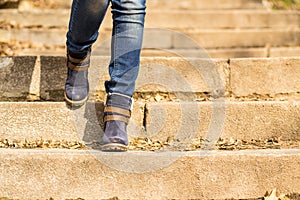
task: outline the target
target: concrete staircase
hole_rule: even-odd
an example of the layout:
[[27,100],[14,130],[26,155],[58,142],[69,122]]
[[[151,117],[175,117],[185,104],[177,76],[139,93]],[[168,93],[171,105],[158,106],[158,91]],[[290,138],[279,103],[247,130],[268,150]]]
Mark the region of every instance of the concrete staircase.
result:
[[[137,83],[133,113],[128,129],[131,141],[129,153],[106,153],[99,151],[97,143],[102,135],[103,101],[105,97],[103,81],[108,79],[107,67],[110,58],[105,56],[109,50],[108,40],[110,32],[110,22],[107,18],[101,31],[102,37],[95,46],[89,76],[91,87],[90,102],[78,109],[68,107],[63,100],[63,88],[66,75],[64,51],[64,38],[70,1],[51,0],[53,7],[59,3],[60,11],[51,9],[41,11],[40,8],[28,10],[26,2],[13,4],[20,9],[0,9],[0,18],[9,21],[8,26],[0,30],[1,40],[23,40],[30,46],[19,51],[20,56],[0,57],[0,118],[1,123],[0,130],[0,196],[12,199],[107,199],[115,197],[122,199],[259,199],[267,192],[277,187],[278,193],[300,195],[300,60],[298,52],[299,38],[299,12],[283,11],[268,11],[259,0],[214,0],[209,2],[200,0],[149,0],[148,5],[147,27],[140,73]],[[43,50],[47,41],[49,49]]]
[[[178,58],[143,58],[140,76],[137,87],[137,94],[147,96],[149,89],[154,94],[169,95],[174,94],[173,102],[155,97],[156,103],[150,100],[137,98],[129,128],[130,138],[142,142],[131,145],[132,149],[146,149],[146,145],[166,146],[156,151],[131,151],[127,153],[102,153],[95,147],[89,145],[101,138],[101,134],[103,103],[91,101],[80,109],[72,110],[61,101],[64,81],[64,57],[26,57],[1,57],[1,76],[3,83],[1,87],[3,101],[0,105],[1,131],[1,180],[5,180],[0,187],[0,196],[21,199],[33,198],[40,199],[53,197],[55,199],[80,198],[89,199],[105,199],[116,196],[122,199],[168,199],[172,198],[189,199],[249,199],[261,197],[267,191],[276,188],[282,193],[299,193],[299,154],[299,120],[300,114],[298,74],[300,58],[247,59],[211,60],[192,59],[187,62]],[[108,58],[94,56],[92,64],[90,80],[94,88],[91,93],[99,99],[104,92],[102,86],[97,83],[107,76],[103,65],[108,62]],[[271,141],[272,146],[256,146],[242,150],[234,147],[237,141],[244,142],[254,141]],[[224,89],[225,96],[209,89],[201,75],[214,79],[214,88]],[[215,145],[219,138],[230,139],[225,145],[225,150],[216,149]],[[154,77],[159,75],[166,80],[157,81],[162,88],[155,86]],[[157,66],[165,72],[164,76],[157,72]],[[213,77],[217,70],[220,77]],[[209,97],[210,101],[205,100],[204,94]],[[81,149],[84,142],[88,147]],[[201,146],[193,148],[194,143]],[[196,142],[204,139],[203,144]],[[269,73],[259,72],[263,69]]]
[[[148,2],[148,13],[146,22],[146,26],[143,56],[173,56],[177,54],[186,57],[206,57],[208,52],[210,57],[216,58],[251,57],[265,57],[298,56],[300,51],[300,40],[299,21],[300,15],[298,11],[272,11],[263,6],[261,0],[239,0],[235,1],[223,0],[224,1],[216,0],[208,4],[205,0],[169,1],[165,1],[153,0]],[[19,51],[19,55],[37,55],[41,53],[51,55],[64,55],[65,37],[69,15],[70,0],[48,0],[50,5],[55,3],[59,5],[56,9],[41,10],[37,8],[32,7],[29,0],[23,0],[20,4],[18,9],[4,9],[0,10],[0,16],[2,27],[0,30],[1,40],[10,41],[21,41],[25,42],[24,47]],[[107,15],[101,30],[98,42],[94,47],[94,55],[109,55],[109,51],[111,30],[111,16]]]

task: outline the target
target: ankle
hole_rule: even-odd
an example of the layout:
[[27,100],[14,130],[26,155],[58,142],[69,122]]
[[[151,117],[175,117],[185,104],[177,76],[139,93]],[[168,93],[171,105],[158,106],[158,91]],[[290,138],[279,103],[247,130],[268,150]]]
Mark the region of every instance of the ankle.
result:
[[116,107],[131,111],[134,101],[132,97],[119,93],[108,93],[107,96],[105,106],[108,107]]
[[81,51],[77,51],[77,52],[69,50],[68,48],[67,51],[67,56],[69,56],[73,58],[79,59],[83,59],[89,57],[90,57],[91,52],[91,48],[88,48],[88,49]]

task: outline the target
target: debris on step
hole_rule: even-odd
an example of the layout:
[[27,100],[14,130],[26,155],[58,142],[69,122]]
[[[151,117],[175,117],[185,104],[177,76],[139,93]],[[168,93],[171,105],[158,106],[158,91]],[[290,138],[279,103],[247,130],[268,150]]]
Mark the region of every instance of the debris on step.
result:
[[83,142],[75,141],[70,141],[60,140],[62,141],[56,140],[45,140],[41,138],[42,139],[38,139],[31,141],[25,139],[24,141],[16,140],[0,139],[0,148],[22,149],[34,149],[38,148],[45,149],[51,148],[70,149],[76,149],[81,150],[86,149],[86,148]]
[[[197,151],[202,150],[209,141],[203,138],[196,138],[189,141],[184,141],[171,137],[168,138],[164,141],[148,138],[139,137],[131,139],[129,145],[128,149],[134,151]],[[250,141],[231,138],[219,138],[215,145],[212,148],[212,150],[226,151],[247,150],[272,149],[296,149],[300,148],[300,141],[283,141],[279,138],[259,139],[248,140]],[[47,149],[51,148],[84,150],[89,149],[95,149],[99,146],[99,142],[86,143],[82,141],[49,140],[45,140],[41,138],[34,140],[30,140],[24,139],[23,141],[19,140],[0,139],[0,148],[23,149]]]
[[274,189],[269,193],[268,190],[264,196],[264,200],[300,200],[300,194],[294,194],[296,193],[288,194],[284,194],[278,195],[277,189],[276,188]]

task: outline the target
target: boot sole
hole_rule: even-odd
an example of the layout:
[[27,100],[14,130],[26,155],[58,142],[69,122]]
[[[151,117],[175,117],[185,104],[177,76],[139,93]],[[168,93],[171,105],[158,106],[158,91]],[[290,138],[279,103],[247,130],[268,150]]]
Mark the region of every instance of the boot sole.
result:
[[72,106],[79,107],[83,105],[87,102],[88,98],[88,96],[82,100],[78,101],[76,101],[72,100],[67,97],[66,93],[64,93],[64,97],[67,103],[68,104]]
[[128,149],[129,148],[125,145],[117,143],[108,143],[110,144],[106,144],[101,146],[101,150],[105,152],[126,152]]

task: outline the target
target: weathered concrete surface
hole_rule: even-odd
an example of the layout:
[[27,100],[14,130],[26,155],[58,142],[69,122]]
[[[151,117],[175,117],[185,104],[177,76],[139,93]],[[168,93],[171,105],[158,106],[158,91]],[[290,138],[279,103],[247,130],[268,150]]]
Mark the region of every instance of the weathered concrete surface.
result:
[[12,25],[24,27],[31,27],[31,28],[39,26],[42,27],[67,27],[70,16],[70,10],[63,9],[49,10],[32,10],[22,11],[14,9],[1,9],[0,12],[0,19],[7,22],[11,23]]
[[30,91],[30,86],[35,65],[37,57],[33,56],[29,57],[0,57],[0,98],[3,99],[11,98],[26,99],[26,98]]
[[[209,59],[209,54],[203,50],[202,53],[203,59],[176,57],[143,57],[141,60],[141,67],[136,87],[136,92],[172,92],[181,95],[179,99],[183,101],[192,101],[196,99],[184,95],[199,93],[207,93],[214,97],[224,96],[224,92],[231,92],[237,96],[244,96],[256,94],[263,95],[269,95],[295,93],[300,92],[299,83],[299,65],[300,59],[296,57],[285,58],[237,59],[230,59],[229,65],[227,60],[217,59]],[[36,63],[37,57],[24,57],[2,57],[0,63],[2,67],[0,77],[5,84],[1,84],[2,98],[12,98],[25,99],[29,92],[36,91],[39,87],[41,99],[53,101],[63,101],[64,86],[66,78],[66,61],[65,57],[40,56],[40,63]],[[105,91],[104,86],[104,81],[109,79],[107,68],[109,61],[109,57],[103,57],[93,56],[91,60],[91,64],[89,75],[91,93],[99,91]],[[33,78],[34,67],[40,68]],[[174,50],[170,52],[178,56],[181,53]],[[40,88],[38,85],[40,79]]]
[[32,0],[19,0],[19,4],[18,9],[23,11],[24,10],[35,10],[40,8],[45,9],[45,8],[50,9],[70,9],[72,2],[72,0],[42,0],[44,1],[40,2],[39,1],[40,5],[36,2],[33,2]]
[[[48,100],[53,100],[56,95],[62,101],[64,97],[64,85],[66,80],[67,74],[66,59],[65,55],[64,57],[47,57],[41,56],[40,60],[41,66],[41,74],[40,91],[41,99]],[[57,97],[56,100],[58,100]]]
[[161,57],[155,58],[145,58],[141,60],[141,68],[139,76],[137,80],[136,87],[138,92],[154,91],[171,92],[178,94],[178,99],[185,101],[195,99],[192,97],[185,97],[184,94],[206,92],[215,97],[219,97],[224,95],[227,82],[228,65],[227,60],[218,59],[214,60],[210,59],[209,57],[201,59],[190,59],[182,57],[172,58],[165,58]]
[[262,59],[232,59],[230,62],[230,89],[235,95],[240,96],[245,96],[253,94],[267,94],[271,95],[282,93],[287,93],[300,92],[300,59],[297,57],[293,58],[284,58]]
[[[261,0],[234,0],[236,1],[228,0],[212,0],[208,2],[204,0],[187,0],[183,1],[179,0],[167,0],[163,1],[157,0],[153,0],[151,1],[147,1],[147,5],[148,9],[163,9],[167,10],[172,9],[185,9],[189,10],[208,9],[254,9],[263,8],[263,5]],[[46,0],[45,2],[49,4],[54,4],[60,8],[69,8],[71,4],[71,0]],[[30,2],[30,0],[22,0],[25,1]],[[18,1],[16,0],[8,0],[11,1]],[[26,7],[24,8],[20,8],[22,9],[26,9]]]
[[147,137],[159,139],[164,141],[169,137],[185,141],[189,141],[196,137],[202,137],[210,140],[214,143],[219,137],[226,138],[234,138],[248,140],[255,139],[266,139],[274,137],[279,137],[284,140],[300,140],[300,101],[290,102],[220,102],[194,103],[147,103],[146,108],[146,131]]
[[[151,91],[172,92],[182,95],[179,99],[184,100],[194,100],[192,97],[187,99],[183,94],[206,93],[218,97],[223,96],[225,91],[230,92],[238,96],[246,96],[255,94],[266,95],[293,93],[300,91],[299,67],[300,59],[296,57],[287,58],[235,59],[231,59],[229,65],[226,60],[218,59],[200,59],[173,57],[169,58],[157,57],[159,58],[145,57],[141,59],[141,68],[139,76],[137,80],[136,91],[141,92]],[[50,100],[62,101],[66,76],[65,57],[53,57],[41,56],[41,84],[40,89],[41,99]],[[103,83],[109,79],[107,68],[109,61],[108,57],[96,57],[92,57],[89,78],[91,86],[91,93],[98,91],[105,91]]]
[[285,194],[294,192],[299,194],[300,182],[300,150],[269,150],[225,152],[200,152],[178,153],[174,152],[156,153],[145,152],[141,153],[132,152],[124,153],[105,153],[93,151],[55,150],[8,150],[2,149],[0,153],[0,177],[2,181],[0,188],[0,195],[16,199],[45,199],[51,197],[55,199],[74,199],[78,198],[89,199],[108,199],[116,196],[123,199],[244,199],[262,197],[265,192],[275,188]]
[[[79,109],[68,108],[64,102],[56,103],[52,102],[42,103],[34,102],[36,103],[22,103],[4,102],[0,104],[0,119],[1,123],[0,130],[0,138],[3,138],[11,140],[25,140],[23,139],[33,140],[42,138],[45,140],[55,140],[82,141],[88,143],[94,141],[100,142],[103,134],[103,110],[104,108],[103,103],[98,103],[90,102]],[[131,119],[128,128],[129,132],[128,134],[132,136],[140,136],[143,132],[144,103],[135,103]]]
[[[176,56],[198,58],[205,58],[209,57],[214,58],[221,58],[225,59],[234,58],[246,58],[277,57],[297,57],[300,53],[300,47],[275,47],[265,48],[263,47],[253,48],[237,48],[227,49],[227,48],[199,50],[195,49],[176,49],[176,54],[172,53],[172,49],[158,50],[160,49],[142,49],[142,57],[172,57]],[[65,56],[66,52],[64,48],[54,50],[48,49],[44,49],[40,50],[36,49],[26,49],[20,50],[18,54],[21,56],[35,56],[39,55],[54,56]],[[110,49],[94,48],[92,55],[95,56],[110,56]]]
[[[268,139],[274,137],[280,138],[283,140],[290,140],[299,141],[300,137],[299,133],[300,127],[300,104],[298,100],[294,102],[249,102],[203,103],[147,103],[145,108],[145,103],[135,103],[131,120],[128,129],[130,138],[137,137],[147,137],[163,141],[169,138],[179,139],[183,142],[188,142],[197,137],[201,137],[209,139],[214,143],[219,137],[226,138],[234,137],[232,138],[249,140],[254,139]],[[73,110],[67,107],[64,102],[56,103],[52,102],[38,103],[14,103],[4,102],[0,104],[0,119],[1,123],[0,132],[0,138],[22,140],[26,139],[33,140],[42,138],[55,140],[82,141],[87,142],[96,141],[100,141],[103,133],[102,129],[103,125],[103,104],[90,102],[86,105],[79,109]]]
[[270,48],[270,56],[273,57],[288,57],[286,56],[296,57],[300,55],[300,47],[290,48],[292,47],[282,47],[280,48]]
[[[193,48],[199,48],[199,46],[203,48],[218,48],[249,47],[263,47],[268,44],[274,47],[281,46],[298,46],[300,42],[300,33],[299,29],[263,29],[257,30],[253,29],[237,30],[230,30],[232,29],[225,30],[219,29],[221,30],[204,30],[206,31],[198,30],[183,31],[179,34],[174,34],[172,45],[173,44],[172,48],[186,48],[184,49]],[[187,37],[193,39],[193,42]],[[147,47],[147,42],[144,46]],[[159,31],[153,31],[155,33]],[[147,37],[145,41],[147,41]]]
[[149,11],[149,14],[147,18],[146,25],[147,28],[169,28],[174,29],[197,28],[202,29],[206,28],[210,29],[219,28],[262,28],[277,28],[284,27],[288,25],[289,28],[295,27],[299,27],[300,12],[289,12],[281,11],[277,12],[259,11],[254,10],[246,11],[240,10],[218,11],[212,10],[214,11],[175,11],[163,12],[159,11]]
[[[168,11],[158,10],[153,10],[149,9],[147,12],[147,19],[145,25],[146,28],[160,28],[181,29],[196,28],[200,29],[207,28],[209,29],[220,28],[278,28],[282,27],[295,28],[299,27],[300,12],[294,11],[279,11],[273,12],[262,10],[216,10],[209,11],[189,10],[188,12],[185,10],[172,10],[171,7]],[[56,10],[52,11],[47,10],[35,11],[25,11],[21,12],[17,10],[0,10],[0,18],[17,25],[28,27],[42,26],[43,27],[67,27],[70,14],[70,10]],[[109,11],[101,27],[104,28],[111,28],[112,24],[112,17]],[[214,19],[213,21],[209,19]]]
[[172,9],[172,10],[176,9],[189,10],[202,10],[214,9],[212,10],[220,9],[224,10],[225,9],[262,9],[264,8],[261,0],[234,0],[236,1],[228,0],[212,0],[208,2],[204,0],[188,0],[184,1],[178,0],[167,0],[163,1],[157,0],[147,1],[147,5],[149,9],[158,9],[162,10],[166,9],[168,10]]
[[[174,58],[162,58],[164,57],[154,58],[141,58],[141,64],[140,73],[136,83],[136,91],[140,92],[151,91],[171,92],[180,93],[185,93],[206,92],[210,93],[214,96],[221,96],[224,94],[226,82],[226,74],[227,60],[196,59]],[[63,100],[63,93],[66,76],[65,57],[53,57],[41,56],[41,98],[47,100],[54,100],[59,101]],[[92,57],[89,75],[90,89],[92,93],[96,91],[105,91],[104,86],[104,81],[109,79],[108,72],[109,57]],[[187,96],[182,96],[182,100],[186,100]]]
[[[220,29],[198,30],[181,30],[183,31],[154,28],[146,28],[144,36],[143,48],[154,49],[188,49],[211,48],[261,47],[265,47],[267,44],[274,47],[283,46],[299,46],[300,42],[300,30],[296,28],[294,29],[263,29],[259,30],[253,29]],[[30,42],[36,45],[54,45],[65,46],[67,29],[54,29],[50,30],[28,29],[19,30],[15,29],[8,30],[0,29],[0,39],[8,41],[13,40]],[[99,39],[93,48],[109,49],[110,45],[110,40],[111,30],[101,29]]]
[[[205,49],[161,49],[163,50],[155,49],[143,49],[142,56],[147,57],[172,57],[177,56],[189,58],[209,58],[207,57],[216,58],[230,59],[235,58],[250,58],[283,57],[296,57],[300,55],[300,47],[270,47],[258,47],[257,48],[253,47],[247,48],[248,47],[242,48],[227,48]],[[109,52],[106,50],[101,51],[99,47],[99,49],[95,49],[94,54],[95,56],[99,56],[103,55],[110,56]],[[51,55],[50,51],[47,55]],[[32,55],[38,55],[34,54],[34,51]]]
[[[259,57],[266,57],[266,52],[265,48],[236,48],[230,49],[224,48],[226,49],[210,49],[206,50],[208,55],[212,58],[241,58],[246,57],[244,58]],[[199,51],[191,49],[191,50],[186,49],[182,49],[180,50],[176,50],[176,51],[181,53],[179,54],[185,57],[190,57],[199,58],[203,57],[203,53],[201,56],[201,51]]]
[[17,29],[12,29],[8,30],[4,29],[0,29],[0,39],[4,41],[9,41],[13,40],[22,41],[28,42],[36,45],[40,45],[42,44],[51,46],[52,45],[59,45],[64,46],[65,44],[66,37],[65,36],[68,30],[64,29],[41,30],[37,29],[21,29],[23,30]]

